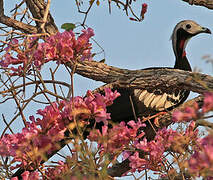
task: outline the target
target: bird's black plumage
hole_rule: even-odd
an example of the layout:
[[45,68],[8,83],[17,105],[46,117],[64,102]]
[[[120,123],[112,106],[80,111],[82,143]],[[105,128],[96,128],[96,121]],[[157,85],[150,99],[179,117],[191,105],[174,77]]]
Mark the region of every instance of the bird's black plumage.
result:
[[[171,110],[176,107],[183,103],[187,98],[190,92],[184,89],[180,90],[174,90],[168,88],[167,92],[163,91],[160,89],[156,89],[153,91],[142,89],[117,89],[121,94],[121,96],[117,98],[112,106],[108,107],[108,112],[111,113],[111,118],[113,122],[127,121],[135,119],[132,107],[135,112],[137,117],[144,117],[152,115],[157,113],[163,111]],[[198,34],[203,33],[211,33],[209,29],[202,27],[195,22],[191,20],[186,20],[178,23],[175,27],[171,36],[173,48],[175,56],[175,62],[174,69],[179,69],[188,71],[192,70],[189,62],[186,56],[185,48],[188,40],[192,37]],[[166,67],[155,67],[153,68],[147,68],[150,69],[161,69]],[[131,104],[131,100],[132,100],[134,107]]]
[[[178,90],[168,89],[166,92],[160,89],[156,89],[151,91],[144,89],[115,89],[122,95],[116,99],[113,104],[107,108],[108,112],[111,113],[111,120],[114,124],[123,121],[127,122],[131,120],[137,120],[138,117],[144,117],[151,116],[157,113],[164,111],[169,111],[173,109],[181,104],[186,100],[189,95],[190,91],[184,89]],[[191,20],[186,20],[178,23],[175,27],[172,34],[171,38],[174,52],[175,56],[175,62],[174,69],[179,69],[188,71],[192,70],[189,62],[186,56],[185,48],[189,39],[198,34],[203,33],[211,33],[211,31],[207,28],[202,27],[195,22]],[[147,126],[142,130],[146,133],[146,138],[149,140],[153,139],[155,135],[155,130],[154,132],[153,127],[157,128],[154,123],[151,128],[148,123]],[[161,69],[166,67],[155,67],[151,68],[145,68],[150,70],[153,69]],[[97,124],[97,128],[101,130],[102,124]]]

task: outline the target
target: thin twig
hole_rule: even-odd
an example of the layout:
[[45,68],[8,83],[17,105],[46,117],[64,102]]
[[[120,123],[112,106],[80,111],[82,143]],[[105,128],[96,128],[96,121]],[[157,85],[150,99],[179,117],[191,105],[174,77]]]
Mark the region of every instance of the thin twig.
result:
[[3,121],[6,125],[6,129],[7,127],[13,135],[14,133],[7,122],[3,114],[2,115]]
[[[34,81],[25,83],[25,86],[33,85],[42,84],[42,82],[46,84],[54,84],[52,83],[56,84],[59,84],[64,86],[68,88],[70,88],[70,85],[68,83],[60,81],[54,80],[46,80],[40,81],[42,80],[36,80],[38,81]],[[23,87],[23,84],[19,85],[18,85],[3,91],[0,91],[0,94],[4,94],[10,92],[12,90],[13,90]]]
[[46,7],[43,18],[43,23],[41,24],[41,28],[44,33],[45,33],[45,29],[44,28],[47,21],[47,19],[50,7],[51,0],[48,0],[47,3]]

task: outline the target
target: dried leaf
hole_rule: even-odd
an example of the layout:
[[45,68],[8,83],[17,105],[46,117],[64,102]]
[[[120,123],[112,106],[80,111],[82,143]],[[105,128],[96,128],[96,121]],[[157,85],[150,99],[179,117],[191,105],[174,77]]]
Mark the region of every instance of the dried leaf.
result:
[[100,4],[100,1],[98,0],[96,2],[97,6],[101,5]]

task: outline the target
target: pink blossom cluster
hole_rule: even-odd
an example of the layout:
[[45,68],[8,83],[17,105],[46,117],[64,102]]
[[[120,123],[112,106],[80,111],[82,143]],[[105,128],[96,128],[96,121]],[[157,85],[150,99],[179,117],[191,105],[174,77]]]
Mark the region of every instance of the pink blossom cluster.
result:
[[[10,69],[13,73],[10,75],[23,75],[24,72],[28,72],[34,64],[39,70],[42,65],[50,61],[58,61],[56,62],[64,64],[70,61],[83,60],[90,60],[92,59],[90,38],[94,35],[93,29],[89,28],[85,30],[82,30],[82,34],[76,38],[73,31],[65,31],[62,33],[58,33],[49,37],[47,37],[43,43],[36,43],[37,37],[25,39],[24,43],[19,43],[18,39],[13,39],[8,45],[5,49],[6,53],[5,54],[0,62],[1,67],[7,67],[11,65]],[[18,67],[13,65],[17,65],[20,64]]]
[[[76,176],[74,175],[76,174],[80,175],[81,178],[79,179],[85,180],[89,179],[84,175],[82,174],[81,176],[81,171],[77,172],[74,170],[70,169],[71,164],[70,166],[69,162],[73,162],[72,161],[71,157],[68,156],[66,159],[66,162],[60,161],[58,161],[56,165],[48,167],[44,170],[45,177],[46,179],[57,180],[63,180],[67,178],[71,179],[72,180],[77,180],[80,178]],[[22,173],[21,176],[23,180],[39,180],[43,179],[40,172],[36,171],[31,171],[33,172],[27,171],[26,171]],[[18,180],[18,177],[14,177],[10,179],[13,180]]]
[[23,128],[21,133],[13,134],[7,134],[2,137],[0,141],[0,154],[4,156],[11,156],[14,158],[12,162],[20,162],[20,164],[17,164],[13,169],[20,167],[26,167],[30,170],[35,168],[35,164],[39,165],[46,157],[43,157],[46,155],[57,149],[57,142],[64,138],[64,133],[66,129],[65,124],[62,118],[63,111],[56,103],[52,103],[52,105],[46,107],[45,109],[36,111],[38,112],[36,113],[42,116],[41,120],[40,118],[35,119],[34,116],[30,116],[30,121],[32,122],[27,122],[27,127]]
[[213,111],[213,93],[211,92],[209,92],[207,93],[204,94],[205,99],[204,97],[204,103],[202,108],[202,112],[205,113],[210,112],[208,111]]
[[100,148],[101,146],[101,153],[107,152],[108,153],[116,155],[118,153],[122,152],[124,149],[125,148],[129,147],[130,142],[140,138],[144,136],[144,134],[142,131],[139,135],[138,132],[138,131],[140,128],[146,126],[140,121],[136,122],[132,121],[129,121],[126,126],[125,122],[121,122],[120,124],[116,125],[115,125],[110,129],[108,129],[108,126],[103,126],[102,128],[102,132],[96,129],[90,132],[88,139],[92,141],[96,141],[99,145]]
[[196,176],[200,176],[204,177],[208,179],[213,179],[213,134],[209,134],[209,135],[201,139],[200,140],[198,147],[199,148],[196,148],[194,153],[191,157],[188,162],[190,172]]
[[50,167],[46,169],[45,174],[48,178],[53,179],[59,179],[57,180],[61,179],[58,177],[60,177],[64,176],[62,175],[68,172],[69,171],[69,167],[67,163],[66,165],[66,163],[62,161],[58,161],[58,165],[53,168]]
[[173,113],[173,121],[176,122],[188,122],[192,120],[197,119],[200,117],[201,117],[206,113],[213,110],[213,93],[211,92],[209,92],[204,94],[204,100],[202,108],[202,111],[199,111],[199,107],[197,103],[198,102],[194,102],[194,104],[192,106],[188,107],[181,111],[178,110]]
[[77,154],[73,154],[72,157],[68,156],[67,155],[66,160],[65,162],[62,161],[58,161],[56,165],[52,166],[49,166],[49,167],[45,169],[45,175],[48,179],[55,180],[62,180],[67,179],[76,180],[81,179],[83,180],[92,179],[88,177],[91,175],[88,171],[83,168],[82,168],[81,164],[79,167],[77,164],[73,163],[74,162],[77,160]]
[[[149,142],[144,138],[142,141],[138,141],[134,143],[135,149],[138,149],[137,150],[134,154],[129,156],[131,171],[133,172],[137,170],[140,171],[147,169],[149,169],[155,171],[160,171],[163,165],[166,160],[164,157],[164,152],[165,152],[170,148],[174,149],[175,151],[180,152],[184,150],[183,148],[192,142],[197,140],[198,132],[194,131],[195,123],[191,122],[189,126],[186,130],[186,131],[181,133],[174,130],[170,129],[163,128],[162,130],[158,131],[156,136],[155,139]],[[142,153],[144,158],[140,157],[139,155],[140,149]]]
[[[50,167],[45,170],[45,176],[52,180],[62,180],[66,179],[77,180],[79,179],[86,180],[88,179],[84,174],[76,170],[74,170],[70,169],[69,160],[70,162],[72,161],[71,157],[67,157],[68,161],[67,159],[66,162],[60,161],[58,161],[57,165],[53,167]],[[74,174],[79,174],[77,175],[81,177],[74,176],[76,175]]]
[[98,93],[93,94],[89,90],[85,98],[79,97],[75,97],[69,101],[62,101],[58,103],[53,103],[42,110],[38,110],[36,113],[43,117],[35,119],[34,116],[29,117],[31,122],[27,122],[27,127],[23,128],[21,133],[13,134],[9,135],[9,134],[4,135],[0,140],[0,155],[14,157],[13,162],[19,162],[21,163],[12,168],[14,169],[20,167],[27,167],[28,170],[36,168],[45,159],[45,155],[49,154],[58,148],[57,142],[64,138],[64,134],[69,124],[74,122],[74,117],[77,122],[84,121],[88,123],[87,119],[92,117],[98,122],[103,121],[106,125],[109,118],[110,120],[110,115],[106,111],[106,107],[111,104],[112,104],[114,99],[120,95],[117,91],[113,92],[107,88],[105,90],[105,96]]
[[[155,171],[159,171],[162,167],[162,166],[165,161],[164,154],[169,148],[173,148],[176,152],[181,152],[185,151],[189,144],[198,140],[198,131],[194,130],[196,122],[192,121],[186,130],[182,132],[180,132],[170,129],[163,128],[162,130],[158,131],[156,136],[154,140],[147,142],[146,138],[144,138],[144,132],[140,131],[141,127],[145,127],[146,126],[139,121],[137,122],[131,121],[126,124],[123,122],[117,125],[114,125],[112,129],[108,129],[107,125],[102,127],[102,133],[98,130],[94,130],[90,132],[90,134],[88,138],[92,141],[96,141],[101,149],[100,153],[108,153],[116,155],[123,152],[123,159],[129,158],[130,162],[131,171],[133,172],[137,170],[140,171],[147,169]],[[142,152],[143,158],[139,156],[139,152]],[[141,132],[140,134],[137,132]]]
[[199,117],[199,107],[197,103],[195,101],[192,106],[188,107],[187,106],[184,110],[180,111],[178,110],[173,113],[173,121],[176,122],[190,122],[192,120],[197,119],[195,118]]
[[[195,142],[195,145],[192,147],[194,151],[193,155],[190,158],[188,162],[189,170],[193,175],[197,177],[201,176],[206,178],[207,179],[213,179],[213,136],[210,131],[210,134],[207,136],[203,138],[199,139],[197,138]],[[204,117],[205,113],[207,113],[211,111],[213,111],[213,93],[211,92],[207,92],[209,93],[204,93],[204,97],[202,109],[200,111],[198,105],[196,102],[191,107],[187,107],[182,111],[175,111],[173,114],[173,121],[176,122],[189,122],[189,121],[198,119]],[[187,133],[192,135],[198,132],[198,130],[193,130],[195,131],[187,131],[189,132]],[[190,128],[193,129],[193,127]]]
[[[22,179],[25,180],[37,180],[41,179],[38,172],[36,171],[32,172],[26,171],[25,172],[21,174]],[[14,177],[12,178],[10,179],[12,180],[19,180],[18,177]]]

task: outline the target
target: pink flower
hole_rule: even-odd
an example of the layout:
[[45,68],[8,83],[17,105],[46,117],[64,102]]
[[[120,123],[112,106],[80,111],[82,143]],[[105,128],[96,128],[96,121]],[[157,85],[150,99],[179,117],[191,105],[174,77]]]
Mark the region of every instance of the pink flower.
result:
[[197,103],[196,102],[190,107],[186,107],[185,109],[181,111],[177,110],[178,111],[173,112],[173,121],[176,122],[188,122],[192,120],[197,118],[199,114],[199,108]]
[[94,36],[94,32],[92,28],[87,28],[89,29],[84,30],[86,29],[82,30],[82,34],[78,37],[77,41],[79,41],[79,44],[82,40],[83,42],[84,43],[88,43],[89,39],[93,36]]
[[[57,148],[56,143],[64,137],[65,126],[60,126],[61,117],[56,113],[57,107],[55,104],[55,109],[51,106],[47,106],[45,110],[38,110],[39,114],[43,116],[43,119],[38,118],[37,122],[33,116],[30,117],[31,123],[27,121],[27,127],[23,128],[21,133],[10,135],[5,135],[0,141],[0,155],[6,155],[14,157],[14,161],[22,163],[14,167],[17,168],[21,166],[23,167],[29,163],[31,163],[33,158],[37,164],[42,161],[42,151],[49,153],[53,151]],[[33,156],[26,155],[33,152],[39,152],[33,154]]]
[[112,129],[105,128],[107,127],[105,126],[103,126],[102,133],[98,130],[91,131],[89,136],[88,139],[90,139],[92,141],[96,141],[102,148],[102,153],[104,152],[108,152],[114,154],[116,154],[116,152],[122,151],[124,148],[129,146],[129,143],[139,139],[140,138],[144,135],[144,133],[138,134],[138,130],[142,127],[144,127],[144,123],[143,125],[140,121],[136,123],[132,121],[131,121],[127,124],[130,126],[125,126],[127,125],[123,122],[117,125],[114,125]]
[[21,175],[23,179],[24,180],[28,180],[28,179],[30,172],[29,171],[25,171],[25,172],[21,174]]
[[202,108],[202,112],[205,113],[210,111],[213,110],[213,93],[209,92],[210,93],[205,93],[204,96],[204,103]]
[[141,15],[142,19],[144,18],[144,14],[148,11],[147,10],[148,5],[145,3],[142,4]]
[[120,94],[119,91],[118,93],[116,89],[113,93],[110,88],[105,88],[104,91],[105,91],[106,105],[108,106],[112,105],[114,100],[121,95]]
[[[85,180],[91,179],[90,177],[89,179],[90,174],[87,172],[85,173],[88,173],[86,177],[83,167],[82,169],[80,164],[80,167],[76,166],[72,169],[73,165],[72,159],[71,157],[67,157],[67,158],[66,162],[60,161],[57,162],[57,165],[53,166],[48,167],[50,168],[45,169],[45,178],[53,180],[63,180],[65,179],[76,180],[80,179]],[[72,163],[68,163],[71,162],[72,162]],[[75,163],[74,165],[76,165]],[[75,159],[74,160],[75,162]]]
[[53,168],[48,168],[46,169],[45,174],[49,179],[62,179],[64,173],[65,175],[68,171],[69,173],[69,168],[67,164],[66,163],[62,161],[58,161],[58,165]]
[[168,148],[172,148],[173,149],[177,152],[183,152],[184,148],[188,145],[193,143],[198,140],[198,133],[197,131],[193,132],[195,126],[195,122],[192,122],[185,132],[180,133],[171,129],[169,129],[163,128],[162,130],[158,131],[156,137],[155,135],[155,139],[149,142],[144,138],[143,140],[137,141],[134,142],[134,146],[137,151],[141,149],[143,153],[144,152],[143,158],[138,156],[138,152],[134,153],[134,155],[130,155],[129,159],[130,161],[130,165],[133,171],[138,170],[140,171],[145,169],[149,169],[155,171],[159,171],[161,168],[165,160],[164,155]]
[[[1,67],[7,67],[11,65],[10,69],[15,72],[10,74],[13,76],[17,75],[21,76],[25,73],[30,73],[30,69],[31,69],[34,64],[39,70],[42,65],[50,61],[57,61],[58,64],[64,64],[70,61],[83,60],[91,60],[92,56],[91,52],[92,44],[88,42],[93,35],[94,37],[94,33],[91,28],[87,28],[89,29],[82,30],[82,34],[76,39],[75,34],[71,31],[65,31],[61,33],[58,33],[47,38],[46,38],[45,42],[38,43],[36,50],[33,46],[37,38],[27,38],[25,41],[29,43],[21,43],[17,41],[19,40],[14,39],[9,43],[8,47],[3,50],[7,51],[0,62]],[[20,64],[19,69],[13,66],[19,64]]]
[[196,176],[200,176],[207,177],[213,173],[213,165],[212,167],[213,161],[213,135],[209,135],[200,140],[199,148],[195,149],[195,151],[193,155],[191,157],[188,162],[189,166],[190,172],[196,175]]
[[137,171],[135,170],[141,171],[148,168],[147,165],[148,165],[147,160],[143,159],[139,157],[139,153],[137,152],[135,152],[134,155],[133,155],[129,157],[130,163],[131,164],[129,164],[132,169],[130,170],[133,172]]
[[[106,125],[110,117],[108,113],[106,113],[107,102],[111,101],[117,97],[117,92],[113,93],[108,89],[108,95],[93,94],[89,90],[86,98],[79,97],[75,97],[69,101],[62,101],[59,103],[53,103],[43,109],[38,109],[37,114],[42,118],[35,118],[34,116],[30,116],[30,122],[27,122],[27,127],[23,128],[21,133],[13,134],[11,135],[7,134],[3,136],[0,140],[0,155],[5,156],[12,156],[14,162],[21,162],[12,168],[14,169],[20,167],[24,167],[30,163],[34,167],[33,162],[35,161],[37,167],[42,161],[44,155],[50,154],[54,151],[58,149],[58,142],[64,138],[64,133],[67,129],[67,127],[73,120],[75,117],[78,121],[76,122],[84,122],[84,124],[89,124],[88,120],[90,117],[95,118],[97,122],[103,121]],[[104,137],[108,135],[107,130],[107,125],[102,128]],[[128,136],[132,136],[136,134],[136,133],[129,130]],[[27,176],[27,171],[23,176]],[[28,156],[34,152],[32,156]]]
[[19,43],[18,39],[15,38],[11,40],[8,45],[8,46],[3,50],[8,51],[12,49],[17,48],[19,44],[17,43]]
[[18,177],[14,177],[12,178],[10,179],[12,180],[18,180]]
[[124,160],[128,158],[132,155],[132,152],[128,151],[123,151],[122,154],[122,159]]
[[194,137],[197,141],[198,139],[198,129],[195,129],[196,126],[195,121],[191,121],[187,128],[186,129],[184,135],[186,137],[191,137],[189,138],[194,139]]
[[7,67],[11,64],[16,64],[14,63],[18,62],[18,59],[11,56],[11,55],[9,52],[5,54],[2,58],[3,60],[0,61],[0,65],[3,67]]
[[[23,180],[39,180],[40,179],[39,174],[37,171],[32,172],[26,171],[25,172],[21,174]],[[10,180],[19,180],[17,179],[19,178],[15,177]]]

